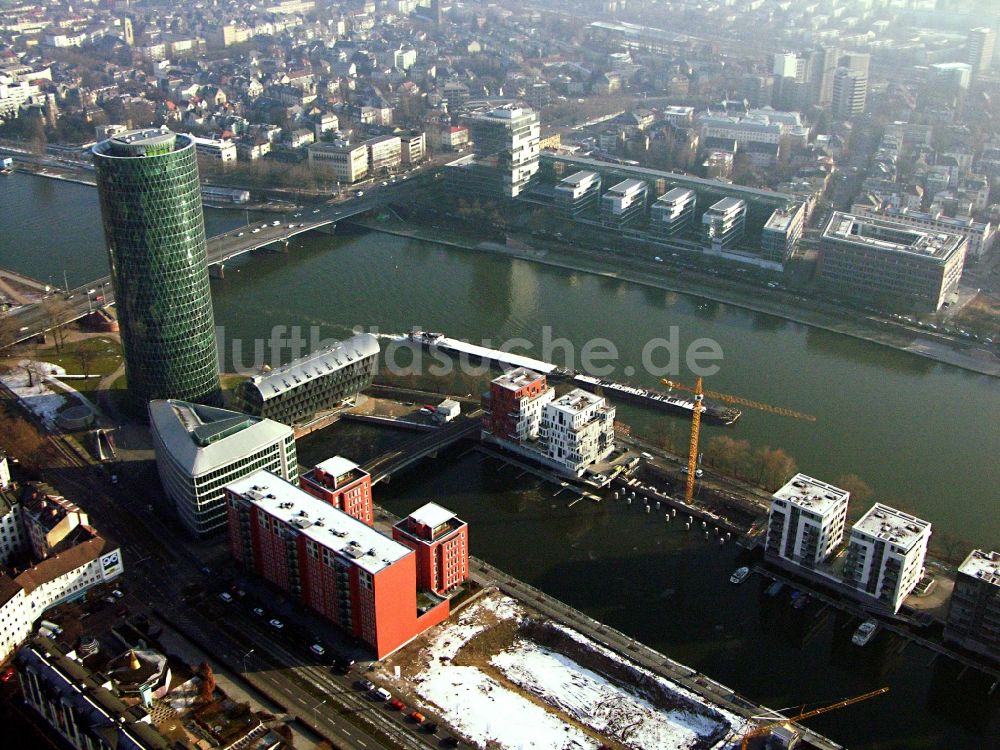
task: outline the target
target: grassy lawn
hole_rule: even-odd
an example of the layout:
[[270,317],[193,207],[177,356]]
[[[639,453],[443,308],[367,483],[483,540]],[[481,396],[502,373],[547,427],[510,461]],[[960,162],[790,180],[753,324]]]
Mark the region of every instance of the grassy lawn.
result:
[[[36,358],[58,365],[71,375],[85,374],[102,376],[112,372],[119,367],[122,358],[120,344],[111,338],[101,336],[67,343],[58,352],[54,346],[38,350]],[[92,377],[85,379],[66,379],[66,383],[79,391],[84,392],[95,390],[100,382],[101,377]],[[115,387],[125,387],[117,383]]]

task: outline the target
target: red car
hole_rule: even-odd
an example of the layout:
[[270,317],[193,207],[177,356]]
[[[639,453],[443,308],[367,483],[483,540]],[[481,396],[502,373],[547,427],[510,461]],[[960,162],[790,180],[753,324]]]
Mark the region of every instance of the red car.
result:
[[16,672],[13,666],[9,666],[0,673],[0,681],[5,683],[10,681],[14,676]]
[[401,712],[406,710],[407,706],[400,700],[398,698],[394,698],[388,702],[389,706],[394,709]]

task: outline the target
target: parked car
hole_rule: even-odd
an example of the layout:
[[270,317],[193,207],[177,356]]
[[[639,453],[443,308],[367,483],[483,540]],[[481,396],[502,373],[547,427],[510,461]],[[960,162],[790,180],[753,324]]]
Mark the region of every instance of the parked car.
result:
[[361,689],[369,692],[375,689],[376,686],[368,680],[359,680],[354,684]]
[[232,595],[227,592],[221,592],[218,597],[224,602],[231,602],[233,599]]
[[393,698],[390,692],[384,688],[376,688],[375,690],[371,691],[370,695],[375,699],[383,701],[389,701]]
[[734,571],[730,578],[730,582],[734,584],[741,584],[749,577],[750,573],[749,567],[743,566]]
[[318,657],[323,657],[326,652],[325,648],[321,644],[315,643],[310,646],[311,652]]
[[388,705],[393,709],[402,712],[406,710],[407,706],[400,699],[395,698],[388,701]]
[[408,718],[414,723],[419,725],[423,723],[426,719],[424,715],[418,711],[414,710],[408,714]]
[[269,624],[276,629],[280,630],[283,629],[284,625],[280,620],[275,618],[270,620]]
[[257,607],[253,609],[253,613],[258,616],[263,617],[265,613],[263,609],[259,607]]
[[878,628],[878,622],[874,620],[870,619],[860,624],[852,637],[852,643],[857,646],[865,646],[874,636]]

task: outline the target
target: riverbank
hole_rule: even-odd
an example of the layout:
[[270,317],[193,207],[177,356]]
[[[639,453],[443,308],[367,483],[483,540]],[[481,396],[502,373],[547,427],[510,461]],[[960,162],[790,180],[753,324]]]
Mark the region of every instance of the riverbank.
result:
[[[14,167],[14,172],[77,184],[96,188],[96,180],[80,170],[49,165],[44,166],[21,162]],[[289,203],[252,203],[240,204],[229,202],[212,201],[203,199],[203,208],[228,210],[232,209],[274,213],[287,213],[298,208],[297,204]]]
[[750,290],[745,292],[731,289],[726,293],[716,287],[709,287],[685,275],[683,284],[652,272],[621,267],[612,271],[608,265],[578,254],[571,255],[547,249],[538,249],[521,243],[511,246],[493,242],[472,242],[453,233],[450,238],[442,238],[440,229],[426,229],[390,219],[378,220],[355,216],[350,223],[369,230],[461,249],[489,253],[559,268],[627,282],[645,287],[685,294],[716,303],[730,305],[754,312],[778,317],[799,324],[851,337],[984,375],[1000,378],[1000,357],[978,347],[965,347],[969,353],[956,350],[949,344],[931,337],[904,333],[893,324],[871,318],[860,320],[845,320],[823,311],[792,307],[776,300],[754,298]]

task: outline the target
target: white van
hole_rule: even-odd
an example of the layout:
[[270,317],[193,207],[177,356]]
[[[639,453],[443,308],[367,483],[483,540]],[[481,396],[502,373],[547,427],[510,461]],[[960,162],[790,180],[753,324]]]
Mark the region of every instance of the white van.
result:
[[391,699],[391,693],[387,690],[383,688],[377,688],[370,692],[373,697],[380,699],[383,701],[387,701]]

